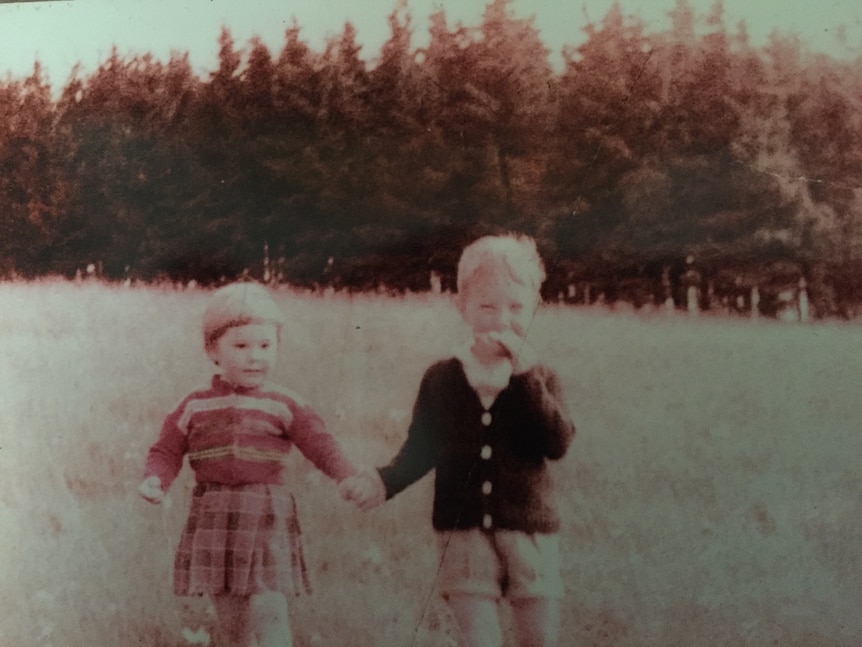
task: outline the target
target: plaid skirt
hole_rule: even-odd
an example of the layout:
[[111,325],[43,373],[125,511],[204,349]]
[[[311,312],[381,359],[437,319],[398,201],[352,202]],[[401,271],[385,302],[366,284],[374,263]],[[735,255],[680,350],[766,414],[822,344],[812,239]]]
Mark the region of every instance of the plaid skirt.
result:
[[230,594],[244,596],[266,591],[294,592],[300,594],[299,581],[310,594],[310,586],[303,556],[295,500],[284,486],[263,484],[229,485],[214,483],[198,483],[194,489],[188,518],[181,536],[174,562],[174,593],[180,596]]

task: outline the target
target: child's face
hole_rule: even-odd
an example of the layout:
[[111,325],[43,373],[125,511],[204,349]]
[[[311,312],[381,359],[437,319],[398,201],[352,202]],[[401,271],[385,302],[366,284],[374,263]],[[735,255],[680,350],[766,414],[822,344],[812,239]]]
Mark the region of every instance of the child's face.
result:
[[461,316],[472,330],[475,341],[482,345],[486,344],[502,354],[502,349],[497,349],[497,344],[488,339],[488,333],[512,333],[524,339],[538,301],[538,294],[534,288],[517,282],[507,276],[487,271],[480,270],[467,286],[458,302]]
[[277,332],[275,324],[248,324],[230,328],[219,338],[208,352],[211,359],[221,368],[223,378],[232,384],[247,388],[261,387],[265,382],[277,358]]

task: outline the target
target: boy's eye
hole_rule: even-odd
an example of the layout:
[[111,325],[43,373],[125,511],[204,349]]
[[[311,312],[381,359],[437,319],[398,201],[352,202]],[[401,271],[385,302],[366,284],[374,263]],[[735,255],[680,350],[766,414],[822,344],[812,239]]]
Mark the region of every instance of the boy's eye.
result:
[[510,310],[514,313],[520,313],[523,309],[523,305],[518,303],[517,303],[510,305]]
[[494,310],[495,308],[496,307],[492,304],[481,304],[480,307],[483,310]]

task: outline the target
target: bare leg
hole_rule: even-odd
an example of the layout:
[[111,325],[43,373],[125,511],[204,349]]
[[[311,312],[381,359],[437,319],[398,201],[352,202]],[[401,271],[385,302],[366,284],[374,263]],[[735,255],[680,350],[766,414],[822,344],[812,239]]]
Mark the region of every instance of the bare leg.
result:
[[273,591],[256,594],[251,597],[251,623],[253,631],[257,638],[258,647],[292,647],[292,638],[286,597],[280,592]]
[[479,596],[467,594],[449,594],[448,599],[448,605],[452,611],[459,629],[459,636],[462,647],[502,647],[502,635],[499,619],[498,604],[495,599],[485,596]]
[[535,597],[537,598],[520,598],[511,601],[514,625],[518,647],[555,647],[558,643],[560,624],[560,600],[555,598]]
[[255,643],[252,631],[250,612],[250,598],[246,596],[240,596],[226,594],[213,597],[220,628],[230,647],[254,647]]

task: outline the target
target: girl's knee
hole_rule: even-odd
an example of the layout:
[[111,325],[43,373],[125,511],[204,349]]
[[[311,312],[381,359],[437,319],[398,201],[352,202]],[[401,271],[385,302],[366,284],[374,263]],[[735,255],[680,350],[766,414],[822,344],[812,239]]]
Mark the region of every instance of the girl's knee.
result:
[[253,595],[251,599],[250,608],[253,627],[258,638],[258,642],[261,647],[272,645],[291,645],[291,634],[288,613],[287,600],[284,593],[272,591]]
[[287,611],[287,603],[286,596],[282,593],[278,591],[266,591],[250,596],[251,609],[261,612],[279,613]]
[[250,614],[250,597],[244,596],[226,595],[214,595],[213,600],[220,628],[226,639],[231,646],[240,646],[251,645],[253,641]]

